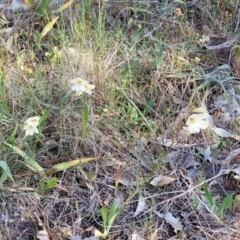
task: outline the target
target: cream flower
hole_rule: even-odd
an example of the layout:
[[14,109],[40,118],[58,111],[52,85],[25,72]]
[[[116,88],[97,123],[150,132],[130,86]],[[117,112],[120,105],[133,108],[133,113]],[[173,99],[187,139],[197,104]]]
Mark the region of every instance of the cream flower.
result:
[[84,92],[88,93],[90,95],[92,94],[92,90],[96,87],[88,82],[88,81],[81,78],[77,78],[70,80],[70,84],[71,83],[74,85],[71,87],[72,91],[77,91],[75,92],[80,93],[79,95]]
[[29,135],[33,135],[35,133],[39,133],[39,130],[37,128],[39,124],[40,118],[39,116],[35,116],[35,117],[28,118],[25,122],[24,130],[27,132],[25,132],[26,136]]
[[211,124],[210,118],[211,119],[210,115],[206,113],[201,113],[203,114],[193,114],[189,116],[187,121],[186,124],[188,129],[190,133],[199,133],[201,129],[205,129],[209,127]]
[[28,118],[25,123],[27,124],[25,125],[30,125],[38,127],[37,126],[39,125],[40,117],[39,116],[35,116],[35,117]]
[[74,85],[71,87],[72,91],[80,92],[84,92],[85,90],[85,86],[88,82],[85,80],[80,78],[76,78],[69,81]]
[[93,85],[88,83],[86,84],[85,85],[85,92],[90,95],[92,94],[92,90],[96,87]]
[[33,135],[35,133],[39,133],[39,129],[38,131],[37,126],[31,125],[25,125],[24,128],[26,136],[29,135]]

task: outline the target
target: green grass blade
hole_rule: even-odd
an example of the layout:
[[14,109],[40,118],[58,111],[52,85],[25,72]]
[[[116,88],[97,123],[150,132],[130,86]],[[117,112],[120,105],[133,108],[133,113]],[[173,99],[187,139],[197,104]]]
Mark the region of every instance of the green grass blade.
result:
[[41,115],[39,122],[40,125],[44,123],[48,116],[49,112],[47,109],[46,111],[44,111],[43,115]]
[[105,206],[104,205],[101,209],[101,217],[102,215],[104,229],[106,230],[107,226],[107,219],[109,211],[109,209]]
[[2,161],[0,161],[0,166],[3,170],[4,171],[0,179],[0,184],[1,184],[9,177],[13,183],[14,181],[14,180],[9,168],[6,162]]
[[114,222],[118,215],[120,211],[121,210],[117,207],[117,203],[116,200],[114,200],[111,207],[108,218],[108,225],[107,232],[109,233],[112,226],[113,226]]
[[39,6],[39,8],[42,13],[46,12],[48,8],[51,1],[52,0],[41,0]]
[[53,178],[50,180],[49,181],[46,185],[45,187],[45,191],[48,190],[52,189],[54,187],[58,181],[58,179],[57,178]]
[[205,196],[207,200],[211,207],[215,206],[214,205],[214,202],[212,194],[210,192],[208,187],[206,183],[204,185],[204,190]]
[[32,171],[36,173],[39,173],[40,174],[44,172],[44,170],[34,159],[29,156],[23,151],[17,147],[8,143],[4,142],[2,142],[6,145],[11,148],[22,157],[23,157],[23,158],[25,162],[24,164]]
[[74,1],[75,0],[71,0],[69,1],[62,6],[58,9],[53,11],[53,13],[58,13],[63,11],[71,6]]
[[4,70],[0,78],[0,95],[1,99],[0,108],[1,112],[6,111],[4,112],[9,112],[8,107],[7,100],[5,94],[5,72]]
[[47,173],[50,174],[54,172],[61,171],[65,170],[74,166],[78,166],[77,165],[85,163],[99,158],[96,157],[94,158],[92,158],[78,159],[67,162],[61,163],[54,166],[49,170],[48,171]]
[[232,195],[227,195],[223,200],[223,201],[220,206],[218,210],[219,214],[223,213],[224,211],[230,207],[233,201]]
[[40,34],[40,42],[44,36],[52,29],[57,20],[58,20],[59,16],[57,17],[56,17],[49,22],[44,28]]

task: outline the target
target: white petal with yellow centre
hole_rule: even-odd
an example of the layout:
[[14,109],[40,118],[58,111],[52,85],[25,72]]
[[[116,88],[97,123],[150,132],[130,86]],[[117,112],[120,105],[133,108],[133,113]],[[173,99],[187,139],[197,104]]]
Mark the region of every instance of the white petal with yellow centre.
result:
[[39,131],[36,126],[32,125],[25,125],[24,128],[26,136],[31,135],[33,135],[35,133],[39,133]]
[[39,125],[40,117],[39,116],[35,116],[35,117],[28,118],[25,123],[27,124],[25,125],[31,125],[37,127]]
[[89,94],[90,96],[92,94],[92,90],[96,87],[93,85],[88,83],[86,84],[85,85],[85,92]]
[[209,127],[211,125],[210,118],[209,120],[210,115],[205,113],[201,114],[194,114],[189,116],[187,121],[186,124],[188,129],[190,133],[199,133],[201,129],[205,129]]
[[77,78],[70,80],[70,84],[71,83],[74,85],[71,87],[72,91],[80,92],[84,92],[86,88],[85,87],[86,83],[87,84],[89,83],[85,80],[80,78]]

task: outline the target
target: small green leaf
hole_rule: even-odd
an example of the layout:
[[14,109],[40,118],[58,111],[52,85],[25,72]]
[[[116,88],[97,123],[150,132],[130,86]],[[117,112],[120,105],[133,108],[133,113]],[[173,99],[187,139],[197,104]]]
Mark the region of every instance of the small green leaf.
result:
[[106,206],[103,206],[101,209],[101,214],[103,221],[104,228],[106,229],[107,225],[107,221],[109,210]]
[[204,190],[205,196],[208,201],[208,202],[212,208],[214,205],[213,197],[208,188],[207,184],[205,182],[204,186]]
[[56,17],[47,24],[42,31],[40,35],[40,42],[44,36],[52,29],[57,20],[58,20],[59,17],[60,16]]
[[46,111],[44,111],[43,115],[40,116],[39,122],[40,126],[43,122],[44,123],[48,116],[49,112],[47,109]]
[[218,210],[219,214],[223,213],[224,211],[230,207],[233,201],[232,195],[227,195],[223,200]]
[[116,218],[120,212],[120,210],[117,206],[117,204],[116,200],[114,200],[111,207],[108,218],[108,229],[107,231],[109,232],[112,226],[113,225]]
[[58,179],[57,178],[53,178],[46,184],[45,189],[45,190],[49,190],[53,188],[55,186],[58,181]]

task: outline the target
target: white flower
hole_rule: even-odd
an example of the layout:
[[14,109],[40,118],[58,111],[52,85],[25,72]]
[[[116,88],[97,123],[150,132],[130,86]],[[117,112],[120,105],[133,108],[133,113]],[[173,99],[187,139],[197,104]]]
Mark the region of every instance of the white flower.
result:
[[39,130],[37,128],[39,124],[40,118],[39,116],[35,116],[35,117],[28,118],[25,123],[24,129],[26,132],[25,131],[26,136],[29,135],[33,135],[35,133],[39,133]]
[[35,117],[28,118],[25,123],[27,124],[25,125],[31,125],[37,127],[39,125],[40,117],[39,116],[35,116]]
[[85,90],[85,84],[88,83],[86,80],[80,78],[76,78],[69,81],[74,85],[71,87],[72,91],[80,92],[84,92]]
[[71,87],[72,91],[75,91],[80,93],[79,95],[84,92],[88,93],[90,95],[92,94],[92,90],[96,87],[88,82],[88,81],[81,78],[76,78],[69,81],[74,85]]
[[205,129],[208,128],[211,124],[211,119],[210,115],[206,113],[201,113],[203,114],[193,114],[189,116],[187,121],[186,124],[188,129],[190,133],[199,133],[201,129]]
[[35,133],[39,133],[39,129],[38,131],[37,126],[31,125],[26,125],[25,124],[24,129],[26,132],[25,131],[26,136],[29,135],[33,135]]
[[85,92],[90,95],[92,94],[92,90],[96,87],[93,85],[88,83],[86,84],[85,85]]

